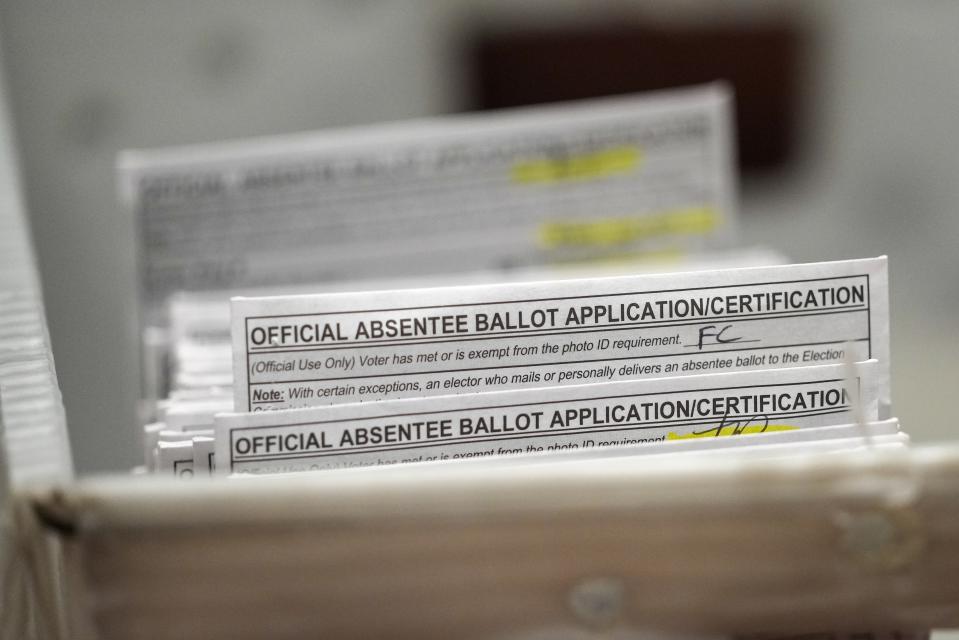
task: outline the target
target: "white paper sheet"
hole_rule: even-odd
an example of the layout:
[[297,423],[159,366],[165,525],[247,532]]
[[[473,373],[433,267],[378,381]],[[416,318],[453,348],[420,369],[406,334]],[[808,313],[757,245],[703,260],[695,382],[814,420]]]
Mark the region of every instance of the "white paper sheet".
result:
[[264,298],[233,299],[234,409],[252,411],[374,400],[724,372],[733,370],[766,369],[877,359],[882,418],[888,417],[889,393],[888,300],[886,258],[676,274],[463,287]]
[[220,473],[270,473],[551,452],[793,430],[877,419],[876,361],[856,365],[852,373],[846,365],[837,365],[631,381],[318,407],[309,409],[218,415],[215,420],[216,458]]

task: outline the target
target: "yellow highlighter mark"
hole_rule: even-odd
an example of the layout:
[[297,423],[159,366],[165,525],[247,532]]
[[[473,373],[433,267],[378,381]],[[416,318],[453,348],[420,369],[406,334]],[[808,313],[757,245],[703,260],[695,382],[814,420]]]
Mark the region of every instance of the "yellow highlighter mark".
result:
[[731,424],[698,432],[694,432],[686,434],[678,434],[674,432],[667,433],[666,440],[684,440],[689,439],[732,436],[761,433],[792,431],[798,429],[798,426],[783,424],[755,424],[742,426]]
[[567,247],[604,247],[628,244],[653,237],[706,235],[719,226],[721,217],[718,211],[712,207],[702,206],[671,210],[658,213],[577,221],[573,220],[547,222],[540,227],[540,243],[548,248]]
[[564,256],[550,263],[557,271],[566,268],[572,270],[580,270],[583,265],[620,267],[633,265],[638,267],[643,266],[662,267],[675,264],[679,266],[688,256],[690,251],[677,247],[668,247],[661,249],[647,251],[623,250],[608,252],[595,256],[569,258]]
[[545,158],[519,163],[513,166],[511,174],[513,181],[522,184],[544,184],[575,180],[589,180],[629,172],[638,167],[641,160],[641,152],[637,146],[619,146],[585,154],[565,155],[553,158]]

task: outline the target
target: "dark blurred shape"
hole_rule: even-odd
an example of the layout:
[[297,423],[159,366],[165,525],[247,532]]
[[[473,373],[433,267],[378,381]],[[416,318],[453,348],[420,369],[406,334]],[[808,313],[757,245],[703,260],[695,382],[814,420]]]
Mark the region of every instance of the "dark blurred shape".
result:
[[740,168],[747,170],[781,169],[788,165],[794,154],[797,123],[800,51],[803,39],[800,20],[786,16],[759,23],[685,24],[652,25],[635,23],[500,30],[480,30],[471,41],[467,58],[471,74],[471,109],[491,109],[668,88],[725,79],[735,89]]

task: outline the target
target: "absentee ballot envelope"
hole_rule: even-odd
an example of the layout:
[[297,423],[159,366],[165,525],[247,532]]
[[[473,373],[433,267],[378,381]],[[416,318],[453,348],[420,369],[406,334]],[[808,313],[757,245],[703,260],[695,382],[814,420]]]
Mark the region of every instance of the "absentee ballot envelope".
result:
[[232,299],[232,325],[235,411],[255,411],[400,398],[761,369],[769,369],[877,359],[881,417],[889,417],[888,285],[886,257],[872,259],[698,272],[428,289]]
[[720,84],[661,92],[276,137],[174,148],[123,152],[117,164],[122,200],[139,223],[142,303],[146,323],[158,321],[164,299],[173,292],[278,285],[507,268],[598,257],[658,253],[686,254],[734,245],[736,204],[730,91]]
[[293,410],[217,415],[214,428],[216,469],[220,473],[276,473],[357,466],[365,466],[608,447],[705,437],[740,436],[876,420],[878,409],[875,360],[855,365],[834,365],[630,381],[388,401]]
[[633,466],[638,456],[642,456],[644,466],[648,466],[648,461],[666,458],[723,455],[734,450],[736,457],[790,457],[815,453],[845,452],[866,449],[903,449],[909,446],[910,437],[901,430],[898,419],[893,418],[883,421],[805,428],[786,431],[740,434],[747,437],[699,437],[667,440],[662,442],[562,450],[525,454],[476,457],[464,459],[347,468],[326,473],[363,473],[390,474],[396,476],[429,473],[439,475],[450,473],[468,472],[472,469],[511,469],[544,465],[562,466],[572,470],[601,466],[607,470],[615,465]]

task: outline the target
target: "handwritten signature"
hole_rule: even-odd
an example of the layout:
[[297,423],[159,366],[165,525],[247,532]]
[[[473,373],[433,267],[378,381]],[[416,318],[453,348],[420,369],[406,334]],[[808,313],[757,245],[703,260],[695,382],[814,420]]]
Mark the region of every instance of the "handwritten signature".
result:
[[740,435],[744,433],[765,433],[770,425],[769,417],[765,415],[760,415],[739,420],[729,420],[725,414],[719,425],[699,432],[692,432],[692,435],[697,437],[712,436]]

